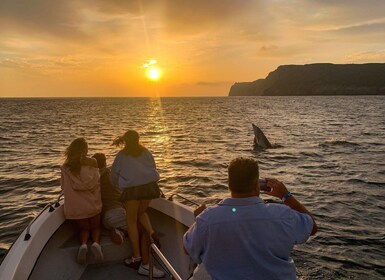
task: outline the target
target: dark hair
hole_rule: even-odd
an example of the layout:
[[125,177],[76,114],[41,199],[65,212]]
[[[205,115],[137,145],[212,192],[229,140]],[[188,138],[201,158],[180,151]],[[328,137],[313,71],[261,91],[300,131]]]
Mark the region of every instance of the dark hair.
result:
[[106,167],[106,157],[104,153],[95,153],[92,157],[96,159],[97,161],[98,167],[99,169],[102,168]]
[[124,143],[124,147],[122,150],[126,155],[130,155],[136,157],[140,155],[145,149],[145,147],[140,144],[139,139],[139,133],[134,130],[129,130],[122,136],[118,137],[113,141],[112,145],[119,146],[123,145]]
[[71,142],[71,143],[67,148],[64,153],[66,157],[66,159],[64,165],[69,167],[70,171],[74,174],[78,174],[80,173],[81,165],[81,161],[82,157],[86,155],[88,151],[88,145],[86,141],[82,136],[81,138],[77,138]]
[[254,191],[256,187],[257,182],[259,178],[259,173],[258,162],[251,158],[246,158],[240,157],[232,160],[228,168],[228,173],[229,187],[230,191],[237,193],[248,193]]

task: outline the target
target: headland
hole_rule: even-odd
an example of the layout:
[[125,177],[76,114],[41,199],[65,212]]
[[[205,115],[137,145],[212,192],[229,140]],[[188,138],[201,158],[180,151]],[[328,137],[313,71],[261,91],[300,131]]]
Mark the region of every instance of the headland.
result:
[[385,95],[385,63],[349,64],[315,63],[317,64],[295,65],[282,65],[272,72],[271,71],[265,79],[256,80],[252,82],[236,82],[230,89],[229,96],[291,96],[336,95]]

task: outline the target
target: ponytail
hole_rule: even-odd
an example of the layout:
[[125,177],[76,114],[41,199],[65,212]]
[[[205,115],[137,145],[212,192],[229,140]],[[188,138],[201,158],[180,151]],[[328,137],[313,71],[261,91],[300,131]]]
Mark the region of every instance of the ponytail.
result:
[[116,146],[118,147],[125,143],[125,141],[124,136],[119,136],[121,137],[116,137],[114,141],[112,142],[112,146]]
[[120,146],[124,144],[124,148],[122,150],[124,154],[129,155],[136,157],[140,155],[145,149],[145,147],[140,144],[139,141],[139,133],[134,130],[128,130],[123,136],[117,137],[115,139],[112,143],[113,146]]

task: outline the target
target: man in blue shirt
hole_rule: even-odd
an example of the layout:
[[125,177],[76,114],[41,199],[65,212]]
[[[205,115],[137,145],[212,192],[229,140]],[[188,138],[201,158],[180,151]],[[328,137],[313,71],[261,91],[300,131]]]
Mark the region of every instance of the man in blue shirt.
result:
[[296,279],[296,271],[294,263],[290,256],[294,245],[306,242],[310,235],[316,234],[317,226],[311,214],[287,189],[284,184],[275,179],[267,179],[268,190],[263,193],[282,199],[284,205],[272,203],[267,205],[259,196],[260,192],[258,163],[252,158],[236,158],[230,164],[228,169],[230,198],[223,199],[218,205],[205,209],[205,205],[198,209],[196,221],[184,236],[184,245],[186,251],[196,263],[203,263],[213,279],[227,280],[244,279]]

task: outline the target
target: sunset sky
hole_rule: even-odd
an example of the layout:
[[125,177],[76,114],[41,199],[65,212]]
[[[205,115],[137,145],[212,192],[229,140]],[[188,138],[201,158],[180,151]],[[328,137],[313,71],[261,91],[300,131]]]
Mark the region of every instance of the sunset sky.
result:
[[[117,96],[121,97],[142,96],[223,96],[228,94],[230,86],[235,82],[252,81],[264,77],[280,65],[324,62],[337,63],[354,63],[385,62],[385,0],[377,0],[189,0],[0,0],[0,97]],[[151,73],[155,77],[161,75],[158,81],[151,80],[146,74],[150,67],[158,67],[159,72]]]

